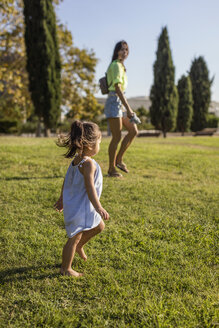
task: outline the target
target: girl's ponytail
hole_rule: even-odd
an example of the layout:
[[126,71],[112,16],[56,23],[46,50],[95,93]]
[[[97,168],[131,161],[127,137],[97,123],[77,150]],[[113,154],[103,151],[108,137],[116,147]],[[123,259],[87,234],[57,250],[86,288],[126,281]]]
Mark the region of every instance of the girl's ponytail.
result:
[[71,150],[69,153],[70,153],[69,155],[71,156],[65,156],[68,157],[73,157],[77,149],[79,153],[82,153],[83,151],[83,143],[84,133],[83,122],[77,120],[73,122],[71,126],[70,139],[71,143],[71,147],[73,151],[73,154]]
[[75,154],[78,149],[79,154],[83,152],[83,142],[84,132],[83,123],[77,120],[73,122],[71,126],[71,130],[69,134],[65,136],[61,135],[59,135],[58,140],[56,143],[58,146],[68,148],[67,152],[63,155],[67,158],[72,158]]

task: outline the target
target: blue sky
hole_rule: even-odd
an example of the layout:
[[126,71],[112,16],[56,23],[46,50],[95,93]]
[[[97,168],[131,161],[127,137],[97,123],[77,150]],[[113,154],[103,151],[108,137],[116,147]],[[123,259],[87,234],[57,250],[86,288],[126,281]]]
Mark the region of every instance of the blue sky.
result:
[[[82,48],[93,49],[99,61],[96,68],[96,81],[103,76],[110,62],[115,43],[123,39],[128,42],[130,50],[129,56],[125,63],[127,70],[129,84],[126,93],[126,97],[143,96],[149,96],[151,86],[153,83],[153,64],[156,58],[155,54],[157,49],[157,41],[163,26],[167,26],[168,30],[173,60],[175,67],[175,82],[190,69],[191,63],[194,58],[200,56],[204,57],[210,73],[210,77],[215,76],[212,88],[212,100],[219,101],[219,0],[109,0],[64,0],[56,9],[57,16],[63,24],[66,24],[68,28],[72,33],[75,46]],[[96,96],[101,96],[100,92]]]

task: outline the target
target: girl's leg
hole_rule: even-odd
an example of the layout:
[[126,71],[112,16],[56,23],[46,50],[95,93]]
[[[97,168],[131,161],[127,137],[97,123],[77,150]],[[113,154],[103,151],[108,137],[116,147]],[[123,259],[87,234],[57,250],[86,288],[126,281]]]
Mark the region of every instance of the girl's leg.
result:
[[112,134],[112,138],[108,148],[109,158],[109,171],[107,172],[111,173],[116,172],[115,167],[116,157],[116,153],[118,145],[121,139],[122,123],[122,118],[109,118],[108,120],[110,128]]
[[119,151],[116,158],[116,164],[123,164],[123,156],[125,152],[135,137],[137,135],[138,131],[136,124],[131,123],[129,118],[127,117],[123,117],[122,120],[123,125],[126,129],[128,131],[127,135],[123,138]]
[[87,257],[84,251],[83,246],[92,238],[99,233],[102,232],[105,226],[104,222],[101,220],[100,224],[96,227],[90,230],[82,232],[82,236],[77,246],[76,251],[79,255],[85,262],[87,259]]
[[70,276],[74,276],[78,277],[84,274],[75,271],[71,268],[72,262],[75,254],[76,248],[82,236],[82,233],[78,233],[78,234],[74,236],[71,238],[69,238],[63,249],[62,257],[61,274]]

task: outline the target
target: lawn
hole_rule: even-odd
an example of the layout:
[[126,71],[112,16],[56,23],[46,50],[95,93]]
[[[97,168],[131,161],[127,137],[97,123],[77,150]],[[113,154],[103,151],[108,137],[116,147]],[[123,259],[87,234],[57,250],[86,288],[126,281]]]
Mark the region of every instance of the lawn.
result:
[[125,161],[131,172],[122,179],[107,178],[107,149],[110,139],[103,138],[100,152],[95,158],[101,165],[104,177],[104,186],[101,202],[110,214],[110,218],[103,233],[92,240],[85,248],[88,258],[86,264],[76,255],[73,265],[74,270],[86,273],[82,278],[63,277],[59,273],[62,248],[66,240],[66,236],[63,221],[63,215],[54,211],[53,204],[57,200],[69,160],[62,158],[63,150],[55,145],[55,139],[0,137],[0,216],[1,244],[0,273],[1,285],[0,306],[1,310],[0,327],[14,328],[27,327],[59,328],[66,327],[102,328],[107,327],[117,328],[130,327],[171,327],[194,328],[217,327],[219,323],[217,316],[217,270],[218,261],[217,252],[219,205],[219,137],[137,138],[127,152]]

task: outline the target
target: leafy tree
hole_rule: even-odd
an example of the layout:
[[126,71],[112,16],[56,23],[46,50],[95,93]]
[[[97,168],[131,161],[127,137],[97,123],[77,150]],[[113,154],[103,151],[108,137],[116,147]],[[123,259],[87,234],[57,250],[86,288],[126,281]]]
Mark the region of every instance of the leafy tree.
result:
[[159,38],[158,45],[158,49],[156,53],[156,60],[153,67],[154,73],[154,82],[150,94],[151,104],[150,108],[151,122],[157,129],[161,129],[165,138],[167,132],[175,129],[176,123],[177,110],[178,102],[178,96],[177,89],[174,82],[175,76],[175,69],[173,63],[169,42],[167,27],[164,27]]
[[206,62],[205,62],[204,58],[200,56],[200,57],[194,59],[191,65],[190,71],[189,75],[192,83],[192,91],[194,104],[193,105],[193,117],[191,126],[193,131],[197,131],[201,130],[207,126],[207,116],[211,98],[211,85],[213,82],[213,78],[211,81],[209,78],[209,73]]
[[209,113],[207,116],[207,127],[210,128],[218,128],[219,126],[219,117],[218,117],[213,113]]
[[151,123],[150,113],[148,109],[147,109],[143,106],[141,106],[135,110],[136,115],[140,118],[141,122],[141,126],[140,124],[139,129],[143,130],[144,129],[154,129],[154,127]]
[[62,105],[67,113],[67,117],[74,118],[92,120],[100,113],[101,108],[93,94],[95,93],[96,87],[94,80],[95,67],[97,63],[97,59],[93,51],[89,51],[85,49],[80,50],[80,49],[74,46],[71,33],[64,25],[60,24],[58,31],[60,50],[62,65]]
[[0,9],[1,7],[0,22],[0,118],[18,120],[25,120],[30,116],[32,109],[32,104],[28,88],[28,76],[26,70],[26,60],[23,33],[22,0],[1,0]]
[[143,118],[148,118],[149,116],[149,111],[143,106],[141,106],[137,108],[136,111],[135,110],[137,116],[142,119]]
[[[0,17],[0,56],[0,118],[23,121],[27,119],[32,121],[33,113],[33,107],[28,86],[28,76],[26,68],[26,56],[24,40],[23,0],[1,0],[0,7],[2,9]],[[71,32],[64,26],[58,23],[57,28],[62,66],[61,77],[62,107],[69,118],[74,118],[94,120],[101,111],[101,107],[97,102],[95,97],[93,96],[96,86],[94,82],[94,74],[97,61],[94,52],[86,49],[79,49],[73,43]],[[54,3],[58,4],[59,0],[54,0]]]
[[179,98],[178,110],[177,123],[177,130],[183,133],[182,134],[183,136],[184,132],[189,131],[191,124],[192,116],[193,112],[193,108],[192,87],[190,79],[188,75],[187,78],[184,74],[178,82],[178,86],[177,86]]
[[56,32],[56,19],[54,10],[52,0],[24,0],[25,35],[25,40],[27,56],[27,70],[29,74],[29,88],[36,113],[39,119],[43,118],[45,129],[45,135],[49,136],[51,128],[55,128],[56,127],[61,114],[60,106],[61,98],[61,66],[58,43]]

